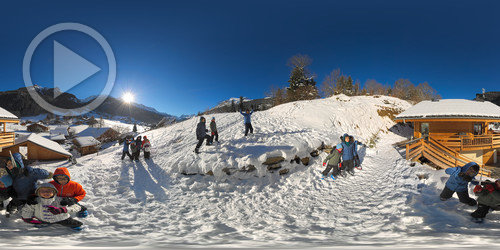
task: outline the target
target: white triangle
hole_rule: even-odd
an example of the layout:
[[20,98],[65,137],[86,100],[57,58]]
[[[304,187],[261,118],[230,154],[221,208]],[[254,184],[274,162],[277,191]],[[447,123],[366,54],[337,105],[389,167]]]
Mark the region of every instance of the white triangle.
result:
[[65,92],[69,90],[88,78],[101,70],[100,68],[90,62],[64,46],[54,40],[54,88],[59,88],[60,92],[54,91],[54,98]]

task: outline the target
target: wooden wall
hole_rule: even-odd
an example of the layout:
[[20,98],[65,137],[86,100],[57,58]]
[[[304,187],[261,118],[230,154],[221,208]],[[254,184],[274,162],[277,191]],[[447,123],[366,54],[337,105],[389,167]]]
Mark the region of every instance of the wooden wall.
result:
[[475,123],[469,122],[430,122],[429,125],[429,129],[430,133],[451,133],[456,134],[461,132],[464,133],[468,133],[472,134],[473,132],[473,124]]
[[70,157],[69,156],[58,153],[40,146],[29,141],[23,143],[5,148],[2,149],[2,152],[0,152],[0,156],[6,157],[10,157],[9,151],[13,152],[11,153],[19,152],[19,147],[27,147],[28,151],[28,153],[27,158],[31,160],[52,160],[67,159]]
[[[488,150],[484,150],[483,159],[483,163],[489,165],[495,165],[494,160],[494,154],[496,151],[498,157],[498,151],[500,150],[490,149]],[[497,156],[497,161],[499,161],[500,160]],[[498,164],[498,163],[499,162],[495,163]]]
[[80,147],[79,146],[78,151],[82,156],[85,155],[90,154],[98,152],[98,150],[99,150],[97,146],[88,146],[86,147]]

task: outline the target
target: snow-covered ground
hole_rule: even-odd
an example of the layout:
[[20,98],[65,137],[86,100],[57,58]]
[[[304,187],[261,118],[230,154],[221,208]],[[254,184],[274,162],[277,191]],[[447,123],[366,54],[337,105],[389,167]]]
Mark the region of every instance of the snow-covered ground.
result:
[[[336,96],[327,99],[289,103],[251,115],[255,134],[243,137],[243,117],[238,113],[215,114],[221,143],[215,146],[202,146],[200,155],[194,154],[197,117],[168,127],[146,132],[153,146],[152,159],[131,163],[128,159],[120,161],[122,145],[114,145],[96,154],[80,157],[78,164],[73,166],[68,163],[35,163],[36,167],[52,170],[60,166],[68,166],[74,180],[80,182],[88,193],[82,203],[89,207],[90,215],[83,220],[87,230],[76,233],[58,226],[42,229],[36,229],[16,218],[0,217],[0,248],[27,247],[111,247],[230,247],[309,248],[315,247],[362,248],[394,247],[401,248],[462,248],[466,247],[495,248],[500,246],[500,213],[489,213],[484,224],[470,223],[469,214],[473,209],[458,202],[457,197],[445,202],[440,201],[438,196],[447,178],[446,173],[418,164],[411,166],[391,144],[405,138],[387,130],[395,124],[387,117],[379,117],[377,110],[384,108],[409,108],[409,103],[390,97],[357,97]],[[363,170],[357,170],[355,175],[333,181],[320,180],[321,163],[326,153],[312,159],[309,166],[289,162],[294,156],[305,157],[323,141],[327,144],[336,144],[340,135],[347,132],[366,145],[376,143],[374,148],[359,147]],[[268,156],[282,156],[286,158],[282,168],[291,169],[288,174],[271,173],[261,164]],[[256,171],[248,173],[237,171],[250,163],[256,166]],[[428,179],[418,180],[417,174],[428,174]],[[214,171],[214,176],[202,175],[210,170]],[[225,168],[229,168],[232,174],[223,173]],[[405,132],[392,127],[391,131]],[[208,126],[211,117],[206,117]]]

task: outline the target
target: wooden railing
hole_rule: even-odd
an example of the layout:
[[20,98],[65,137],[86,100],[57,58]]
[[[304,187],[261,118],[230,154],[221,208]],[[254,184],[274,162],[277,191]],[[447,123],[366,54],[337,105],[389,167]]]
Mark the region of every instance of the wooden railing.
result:
[[431,133],[429,137],[434,139],[439,142],[445,146],[450,148],[456,151],[460,151],[489,149],[500,148],[500,134],[480,135],[453,135],[441,133]]
[[13,145],[15,141],[15,133],[13,132],[0,132],[0,148],[7,146]]
[[[428,141],[421,138],[411,141],[406,144],[406,160],[417,161],[422,156],[424,157],[439,167],[444,169],[454,167],[461,166],[469,162],[475,161],[467,157],[444,145],[440,142],[429,136]],[[479,164],[480,168],[480,174],[486,176],[491,176],[491,171],[484,168],[484,164]]]

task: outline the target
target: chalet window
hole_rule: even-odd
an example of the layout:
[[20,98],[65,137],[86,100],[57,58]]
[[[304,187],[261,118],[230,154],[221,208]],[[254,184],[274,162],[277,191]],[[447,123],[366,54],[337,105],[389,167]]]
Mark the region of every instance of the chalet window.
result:
[[421,130],[422,138],[423,138],[427,139],[429,135],[429,123],[421,123]]
[[482,124],[479,124],[475,123],[473,129],[474,135],[481,135],[482,133]]

